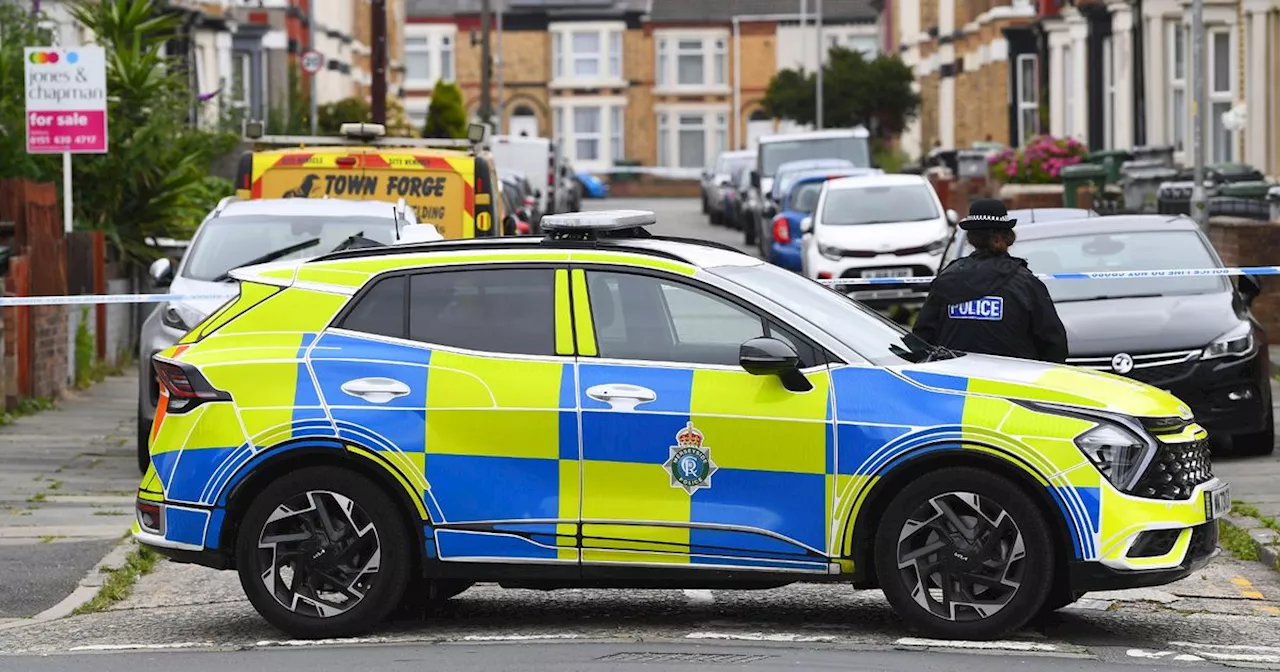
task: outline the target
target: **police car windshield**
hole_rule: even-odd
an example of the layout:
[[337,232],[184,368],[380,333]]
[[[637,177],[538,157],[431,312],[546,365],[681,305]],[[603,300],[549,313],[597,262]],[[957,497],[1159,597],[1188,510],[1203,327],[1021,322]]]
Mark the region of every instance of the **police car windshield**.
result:
[[[383,244],[395,243],[395,221],[390,217],[314,217],[233,215],[215,218],[202,225],[186,255],[180,276],[193,280],[216,282],[229,271],[252,263],[275,251],[299,248],[274,259],[280,261],[305,259],[329,252],[356,234]],[[303,246],[308,241],[317,239],[319,243]]]
[[821,218],[821,225],[855,225],[911,222],[935,219],[941,216],[935,203],[929,185],[922,184],[870,185],[853,188],[829,189],[824,203]]
[[[1218,268],[1217,263],[1200,235],[1191,231],[1154,231],[1091,235],[1075,235],[1018,241],[1009,249],[1012,255],[1026,259],[1030,270],[1036,273],[1065,273]],[[1046,280],[1046,285],[1055,302],[1069,302],[1131,297],[1200,294],[1227,290],[1227,280],[1219,276],[1187,276],[1180,277],[1062,280]]]
[[888,366],[905,362],[916,363],[953,357],[962,354],[935,348],[897,324],[842,293],[774,265],[765,264],[750,267],[730,266],[710,268],[715,274],[784,306],[800,315],[874,364]]

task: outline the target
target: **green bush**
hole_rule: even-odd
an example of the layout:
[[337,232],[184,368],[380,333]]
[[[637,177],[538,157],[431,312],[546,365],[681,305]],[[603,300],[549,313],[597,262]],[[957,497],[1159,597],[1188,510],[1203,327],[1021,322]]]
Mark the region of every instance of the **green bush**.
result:
[[428,138],[449,138],[458,139],[467,137],[468,122],[461,89],[457,85],[438,80],[433,91],[422,136]]

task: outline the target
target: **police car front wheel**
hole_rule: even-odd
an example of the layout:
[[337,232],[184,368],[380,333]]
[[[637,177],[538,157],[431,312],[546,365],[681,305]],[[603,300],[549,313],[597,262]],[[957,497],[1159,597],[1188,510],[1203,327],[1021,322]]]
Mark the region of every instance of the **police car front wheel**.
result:
[[408,584],[411,555],[409,536],[396,506],[379,487],[357,474],[332,467],[312,467],[293,472],[273,482],[254,499],[242,521],[237,540],[237,565],[243,589],[256,610],[272,625],[294,637],[311,638],[351,636],[369,630],[381,622],[402,596]]
[[878,528],[875,551],[876,572],[886,596],[903,620],[932,637],[955,639],[993,639],[1023,626],[1041,609],[1051,588],[1054,565],[1053,544],[1047,523],[1036,504],[1013,483],[993,473],[967,468],[952,468],[928,473],[909,484],[891,500]]

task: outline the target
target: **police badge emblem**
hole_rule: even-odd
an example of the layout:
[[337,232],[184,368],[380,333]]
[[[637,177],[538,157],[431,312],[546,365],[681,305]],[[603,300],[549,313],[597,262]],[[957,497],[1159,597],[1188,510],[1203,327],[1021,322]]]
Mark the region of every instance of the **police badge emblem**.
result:
[[704,435],[689,421],[686,426],[676,434],[676,446],[670,446],[670,455],[664,467],[670,475],[670,486],[683,489],[691,495],[699,489],[711,487],[711,477],[718,469],[717,465],[712,461],[709,448],[702,445]]

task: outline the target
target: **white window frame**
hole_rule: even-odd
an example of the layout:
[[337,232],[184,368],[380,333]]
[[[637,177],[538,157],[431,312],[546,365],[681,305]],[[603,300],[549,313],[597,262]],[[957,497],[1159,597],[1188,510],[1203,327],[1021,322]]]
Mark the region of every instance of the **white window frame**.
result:
[[[404,57],[406,68],[404,81],[406,85],[416,85],[420,84],[424,87],[428,86],[426,82],[432,81],[435,71],[432,54],[432,35],[420,33],[406,33],[404,40]],[[410,61],[415,59],[420,59],[425,62],[426,78],[411,77],[407,66]],[[416,40],[422,40],[423,44],[412,44]]]
[[1071,43],[1062,45],[1063,95],[1063,136],[1070,138],[1075,136],[1074,101],[1075,71],[1074,55]]
[[[626,25],[620,22],[561,22],[551,23],[548,28],[552,42],[552,88],[619,88],[625,85],[625,49],[624,45]],[[574,33],[592,33],[596,35],[597,51],[589,56],[574,54]],[[575,67],[576,61],[591,57],[596,62],[596,75],[578,75]]]
[[[570,96],[551,99],[553,126],[556,139],[561,142],[562,150],[578,170],[588,170],[612,167],[615,161],[626,157],[614,155],[615,139],[620,145],[626,133],[626,128],[614,128],[618,113],[614,112],[614,108],[623,110],[621,120],[624,125],[627,100],[625,96]],[[597,142],[597,155],[596,159],[582,159],[577,156],[577,141],[583,138],[574,128],[576,108],[590,108],[599,110],[600,125],[598,131],[588,135]]]
[[704,134],[704,143],[703,153],[704,163],[711,164],[720,153],[730,149],[730,141],[728,133],[731,107],[726,104],[680,104],[655,106],[658,117],[658,150],[657,154],[658,166],[680,171],[685,171],[692,175],[700,174],[706,166],[680,166],[680,144],[681,116],[700,115],[702,120],[701,128]]
[[1101,47],[1102,55],[1102,67],[1103,85],[1102,89],[1103,105],[1104,149],[1115,149],[1116,126],[1115,112],[1116,78],[1115,64],[1114,39],[1111,35],[1103,38]]
[[[424,79],[411,79],[406,68],[403,86],[410,89],[432,89],[439,80],[451,83],[456,79],[456,61],[454,57],[457,38],[457,26],[450,24],[408,24],[405,28],[405,60],[411,59],[411,54],[426,54],[428,77]],[[410,46],[407,41],[414,38],[425,39],[426,45]]]
[[[1036,54],[1019,54],[1015,60],[1015,76],[1017,85],[1016,96],[1016,105],[1020,146],[1024,145],[1032,137],[1039,132],[1039,93],[1038,89],[1039,79],[1038,58]],[[1029,61],[1032,63],[1033,81],[1028,83],[1023,76],[1023,64]],[[1024,114],[1029,110],[1032,114],[1033,123],[1031,133],[1024,126]],[[1028,86],[1030,86],[1033,100],[1025,101]]]
[[[1187,75],[1190,69],[1190,51],[1188,47],[1188,35],[1183,23],[1174,21],[1168,24],[1166,31],[1168,43],[1168,81],[1169,99],[1168,103],[1169,115],[1167,122],[1169,127],[1167,142],[1178,153],[1185,151],[1187,147],[1189,109]],[[1181,93],[1181,105],[1177,105],[1178,93]],[[1179,59],[1179,46],[1181,46],[1181,59]]]
[[[730,88],[729,73],[729,53],[730,35],[727,29],[667,29],[655,31],[654,37],[655,53],[655,90],[659,92],[682,92],[693,91],[728,92]],[[679,71],[680,41],[701,41],[701,48],[698,52],[702,59],[702,82],[694,84],[681,84],[678,79]]]
[[[1215,105],[1224,103],[1229,111],[1234,105],[1237,86],[1238,51],[1235,32],[1231,26],[1214,26],[1207,28],[1204,36],[1205,42],[1205,65],[1207,97],[1207,109],[1203,112],[1210,116],[1205,140],[1206,156],[1210,162],[1233,162],[1236,158],[1236,131],[1226,130],[1226,148],[1217,147],[1216,129],[1223,124],[1219,113],[1214,113]],[[1214,43],[1218,35],[1225,35],[1228,43],[1227,90],[1216,89],[1216,72],[1217,64]]]
[[[253,76],[253,53],[248,51],[233,51],[231,59],[230,85],[227,99],[231,109],[249,111],[252,98]],[[241,90],[237,92],[235,85],[237,73],[242,82]]]

